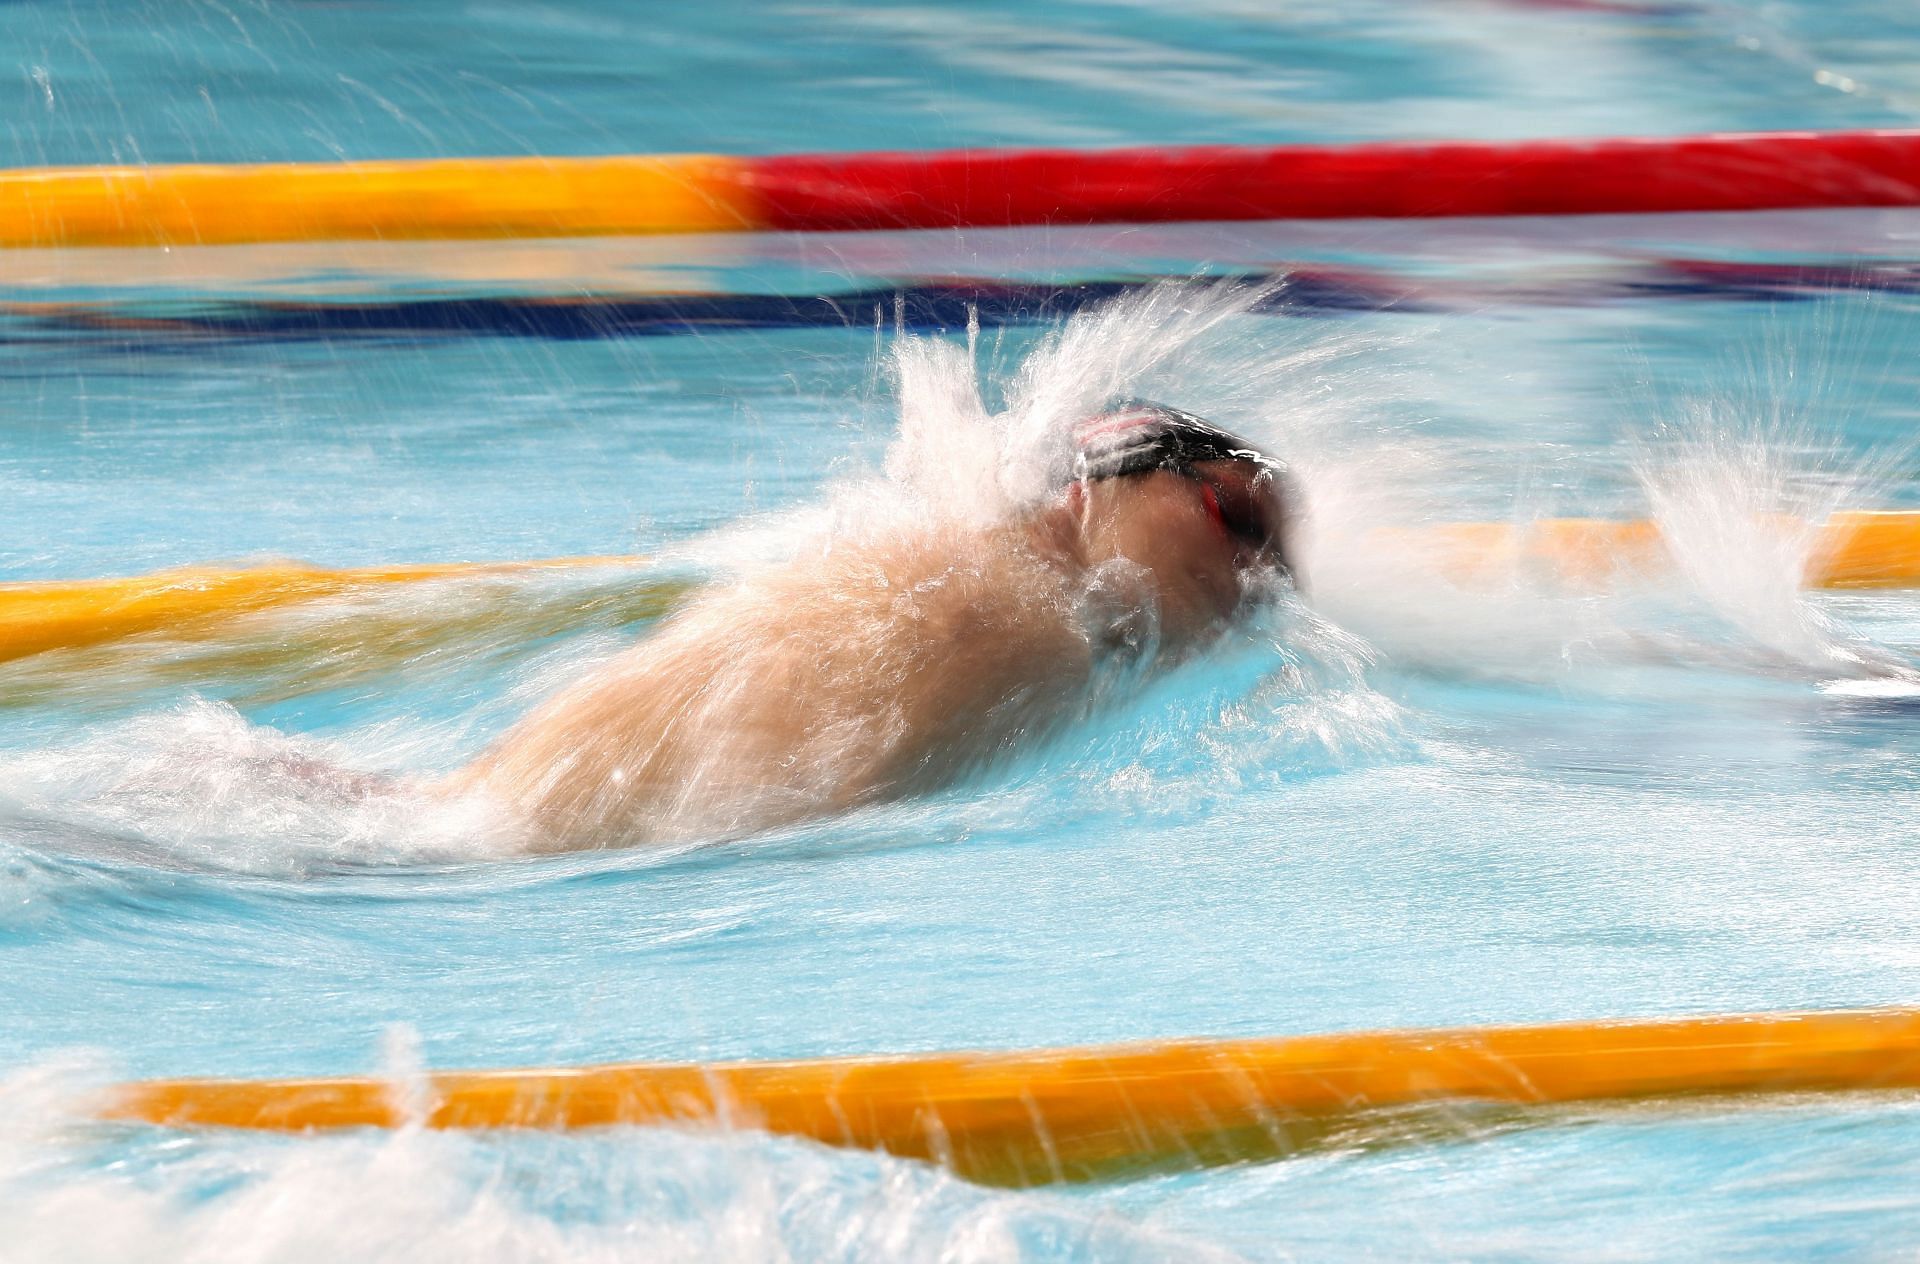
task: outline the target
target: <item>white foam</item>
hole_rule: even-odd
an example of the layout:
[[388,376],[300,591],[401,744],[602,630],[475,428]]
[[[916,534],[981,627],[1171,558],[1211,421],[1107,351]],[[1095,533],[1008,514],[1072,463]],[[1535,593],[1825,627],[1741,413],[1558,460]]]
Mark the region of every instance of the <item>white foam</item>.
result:
[[578,1134],[433,1132],[415,1127],[325,1135],[184,1134],[81,1123],[101,1084],[101,1068],[67,1061],[16,1073],[0,1081],[0,1258],[49,1264],[161,1259],[224,1264],[377,1261],[640,1261],[939,1260],[976,1264],[1069,1254],[1099,1260],[1230,1260],[1226,1251],[1058,1196],[989,1191],[920,1164],[745,1133],[615,1129]]
[[[1850,633],[1799,589],[1815,520],[1854,479],[1794,467],[1805,447],[1788,432],[1740,426],[1713,409],[1589,459],[1618,471],[1638,468],[1638,510],[1658,520],[1675,560],[1671,569],[1582,588],[1526,571],[1463,580],[1405,541],[1432,524],[1481,518],[1497,503],[1521,526],[1534,508],[1564,512],[1550,497],[1529,497],[1525,471],[1486,473],[1488,455],[1422,437],[1414,421],[1432,400],[1473,401],[1502,425],[1514,410],[1563,395],[1547,378],[1553,350],[1521,348],[1518,378],[1483,384],[1475,356],[1509,353],[1525,332],[1505,325],[1491,335],[1464,316],[1391,337],[1359,327],[1249,317],[1264,292],[1236,285],[1164,284],[1071,319],[1010,366],[998,362],[1000,344],[896,335],[884,357],[898,406],[897,426],[880,470],[842,470],[813,505],[733,524],[683,548],[682,558],[728,570],[751,569],[918,521],[990,522],[1047,495],[1065,473],[1072,422],[1117,397],[1140,395],[1195,409],[1283,455],[1303,484],[1307,513],[1296,548],[1310,603],[1264,629],[1267,679],[1210,712],[1192,742],[1229,781],[1416,755],[1415,723],[1374,680],[1384,668],[1607,688],[1638,688],[1633,672],[1649,662],[1807,681],[1912,679],[1904,662]],[[467,721],[391,718],[331,742],[276,733],[217,703],[190,702],[99,728],[55,747],[0,757],[0,811],[71,836],[69,844],[134,860],[295,874],[332,865],[487,859],[511,851],[516,841],[484,803],[438,799],[404,777],[384,782],[327,770],[446,766],[472,747]],[[620,644],[606,637],[518,665],[507,689],[469,709],[493,720],[527,705]],[[1612,503],[1633,513],[1634,484],[1622,478]]]
[[1821,692],[1831,696],[1882,699],[1898,699],[1920,697],[1920,680],[1908,678],[1876,678],[1872,679],[1844,679],[1828,681],[1820,686]]
[[0,811],[15,820],[56,824],[67,848],[101,859],[287,876],[342,864],[393,864],[470,860],[510,854],[516,843],[483,802],[437,797],[416,780],[355,769],[352,750],[320,739],[295,737],[247,721],[226,704],[194,699],[174,707],[105,725],[68,743],[0,759]]

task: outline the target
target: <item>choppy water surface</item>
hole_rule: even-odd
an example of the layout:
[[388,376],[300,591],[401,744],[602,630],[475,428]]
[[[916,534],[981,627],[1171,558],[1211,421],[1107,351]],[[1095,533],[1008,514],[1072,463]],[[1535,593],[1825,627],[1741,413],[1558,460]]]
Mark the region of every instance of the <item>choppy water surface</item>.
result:
[[[26,1259],[1093,1259],[1883,1257],[1920,1247],[1913,1101],[1898,1097],[1460,1119],[1440,1130],[1367,1129],[1277,1163],[1030,1194],[983,1190],[914,1164],[748,1135],[227,1137],[81,1125],[68,1105],[103,1078],[830,1054],[1897,1003],[1920,997],[1918,600],[1902,593],[1800,594],[1806,539],[1773,516],[1916,504],[1914,216],[1847,213],[1416,225],[1250,225],[814,238],[20,253],[0,259],[0,578],[76,577],[271,555],[335,564],[649,552],[652,570],[420,590],[243,624],[217,642],[163,641],[0,665],[0,1257]],[[0,6],[16,99],[0,114],[14,162],[1480,135],[1907,123],[1920,42],[1884,7],[1622,3],[1369,4],[1311,17],[1234,4],[1146,8],[706,7],[663,25],[607,6],[162,6],[138,26],[85,6]],[[533,701],[650,628],[636,583],[725,579],[882,500],[958,515],[999,512],[1033,474],[1035,419],[1108,389],[1150,394],[1244,427],[1295,462],[1311,499],[1307,603],[1285,602],[1212,655],[1007,768],[934,798],[711,845],[524,860],[485,821],[408,795],[332,796],[299,772],[316,762],[420,777],[457,766]],[[1659,517],[1682,565],[1599,589],[1524,573],[1461,581],[1393,529],[1577,514]],[[1157,285],[1196,273],[1291,279],[1261,296]]]

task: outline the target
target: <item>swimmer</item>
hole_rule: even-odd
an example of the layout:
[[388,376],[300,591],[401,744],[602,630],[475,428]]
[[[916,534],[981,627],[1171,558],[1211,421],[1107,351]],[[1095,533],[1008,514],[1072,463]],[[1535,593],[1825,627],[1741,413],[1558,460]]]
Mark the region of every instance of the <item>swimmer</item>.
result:
[[937,788],[1059,728],[1097,703],[1104,665],[1167,667],[1206,647],[1290,566],[1286,550],[1295,508],[1287,471],[1248,442],[1175,408],[1130,402],[1078,425],[1072,473],[1040,505],[991,526],[922,525],[872,543],[834,543],[778,572],[705,596],[643,642],[546,701],[442,786],[450,792],[486,794],[524,824],[534,849],[563,850],[739,835]]

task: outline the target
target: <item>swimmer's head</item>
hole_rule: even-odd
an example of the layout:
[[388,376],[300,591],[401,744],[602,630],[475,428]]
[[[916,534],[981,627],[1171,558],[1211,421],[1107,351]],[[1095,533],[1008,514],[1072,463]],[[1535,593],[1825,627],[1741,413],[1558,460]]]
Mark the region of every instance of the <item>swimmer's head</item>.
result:
[[1073,476],[1063,492],[1078,521],[1082,556],[1090,565],[1122,558],[1151,572],[1158,591],[1164,633],[1202,635],[1241,609],[1263,573],[1293,574],[1288,548],[1298,497],[1285,466],[1245,439],[1183,411],[1152,403],[1130,401],[1081,422],[1075,429]]
[[1287,467],[1249,441],[1185,411],[1155,403],[1130,399],[1108,411],[1086,418],[1074,428],[1073,480],[1084,483],[1164,471],[1194,482],[1212,517],[1262,562],[1290,574],[1286,549],[1297,493]]

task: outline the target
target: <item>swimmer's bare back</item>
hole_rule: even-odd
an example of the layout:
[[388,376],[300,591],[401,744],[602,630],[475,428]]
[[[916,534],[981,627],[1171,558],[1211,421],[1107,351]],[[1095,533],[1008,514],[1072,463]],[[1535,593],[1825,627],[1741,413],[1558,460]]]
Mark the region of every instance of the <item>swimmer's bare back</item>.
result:
[[990,530],[924,529],[864,547],[840,545],[782,571],[707,595],[648,639],[543,703],[445,786],[453,792],[481,791],[517,818],[539,850],[615,846],[742,834],[937,787],[1031,735],[1054,727],[1086,690],[1096,652],[1084,616],[1084,584],[1042,533],[1015,526]]
[[1245,607],[1252,574],[1286,568],[1285,537],[1292,514],[1282,468],[1238,437],[1175,409],[1132,403],[1083,422],[1074,472],[1043,504],[989,527],[914,525],[877,538],[823,540],[789,567],[705,596],[650,638],[538,707],[441,789],[492,798],[538,849],[557,850],[735,836],[936,788],[1064,724],[1084,710],[1101,656],[1122,651],[1167,664],[1206,644]]

